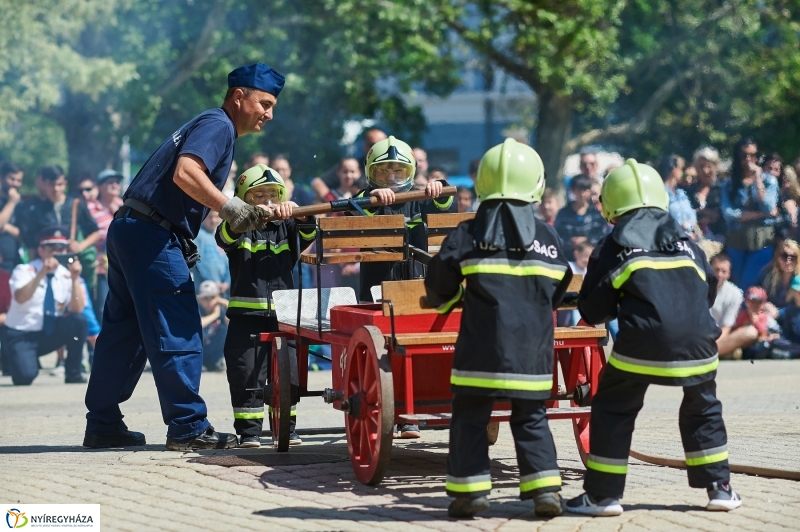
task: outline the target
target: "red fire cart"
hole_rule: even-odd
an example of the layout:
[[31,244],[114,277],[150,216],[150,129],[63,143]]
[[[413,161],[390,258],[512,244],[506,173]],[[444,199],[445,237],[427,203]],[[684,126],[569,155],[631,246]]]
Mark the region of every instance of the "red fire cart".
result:
[[[264,390],[265,400],[271,407],[273,435],[279,452],[289,450],[288,432],[291,406],[302,397],[320,396],[344,415],[349,454],[356,477],[363,483],[372,485],[381,482],[390,460],[393,424],[412,423],[424,426],[449,424],[451,407],[450,372],[461,315],[460,309],[441,315],[424,304],[423,280],[383,282],[381,302],[374,304],[356,304],[354,292],[346,288],[278,292],[274,294],[281,332],[261,334],[260,340],[273,342],[268,383]],[[579,452],[585,463],[589,447],[589,404],[606,361],[601,347],[607,331],[586,326],[556,328],[553,390],[547,411],[549,419],[571,419]],[[333,369],[331,387],[322,391],[308,391],[308,347],[318,344],[330,344]],[[497,402],[491,422],[507,421],[510,417],[510,405]],[[559,406],[559,401],[569,401],[569,406]]]

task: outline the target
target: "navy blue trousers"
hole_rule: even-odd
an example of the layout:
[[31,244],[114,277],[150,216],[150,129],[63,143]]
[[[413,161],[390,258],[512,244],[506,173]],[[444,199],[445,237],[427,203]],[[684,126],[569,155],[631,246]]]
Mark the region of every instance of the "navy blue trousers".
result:
[[177,439],[190,439],[206,431],[209,426],[206,406],[199,394],[203,357],[200,315],[192,280],[176,236],[155,224],[125,217],[114,220],[109,227],[107,242],[109,291],[104,308],[102,330],[97,340],[92,370],[85,401],[88,410],[86,431],[90,433],[114,432],[123,419],[119,405],[130,398],[148,359],[150,363],[159,397],[164,422],[168,427],[167,436]]

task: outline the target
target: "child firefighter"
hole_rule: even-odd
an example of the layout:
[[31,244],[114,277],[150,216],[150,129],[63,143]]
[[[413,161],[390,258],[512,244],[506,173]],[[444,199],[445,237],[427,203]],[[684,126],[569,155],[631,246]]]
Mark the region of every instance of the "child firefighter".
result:
[[722,406],[716,395],[715,379],[718,357],[715,341],[720,332],[709,311],[715,300],[717,281],[705,256],[668,212],[669,201],[661,176],[651,167],[629,158],[623,166],[613,171],[603,182],[601,194],[602,215],[615,226],[592,253],[579,297],[578,310],[586,321],[595,325],[618,317],[620,328],[614,348],[592,401],[590,448],[584,485],[585,493],[565,503],[567,511],[595,516],[620,515],[623,509],[619,502],[623,494],[634,423],[650,383],[683,387],[684,398],[679,411],[679,424],[690,486],[706,489],[709,497],[708,510],[728,511],[741,506],[741,500],[730,486],[726,430],[722,417]]
[[[404,192],[412,189],[416,168],[416,160],[409,145],[392,136],[373,144],[366,157],[366,172],[368,187],[358,193],[356,197],[375,196],[387,205],[363,209],[368,216],[400,214],[404,215],[411,245],[421,249],[427,249],[427,237],[423,223],[428,213],[456,212],[456,205],[452,197],[440,196],[442,188],[448,184],[443,181],[433,181],[428,183],[425,188],[428,199],[395,204],[395,192]],[[403,269],[407,266],[404,262],[365,262],[360,265],[359,299],[365,301],[369,299],[371,287],[379,285],[384,281],[404,279]],[[420,438],[419,426],[405,423],[394,428],[400,439]],[[422,277],[423,272],[422,264],[412,263],[412,277]]]
[[572,277],[557,234],[552,227],[537,219],[535,202],[540,201],[545,187],[543,164],[535,149],[509,139],[488,151],[481,160],[475,183],[476,192],[481,203],[474,220],[461,223],[444,241],[440,251],[429,263],[425,284],[428,301],[444,314],[463,298],[463,311],[450,380],[454,394],[446,482],[447,493],[455,498],[448,510],[450,517],[465,518],[489,508],[487,496],[491,489],[490,464],[486,429],[495,400],[502,399],[512,402],[510,425],[515,442],[520,473],[520,498],[534,500],[536,515],[556,516],[562,513],[560,476],[553,439],[547,422],[545,403],[552,389],[554,325],[553,312],[560,302]]
[[[271,294],[274,290],[293,289],[292,271],[301,252],[313,242],[314,232],[306,234],[299,230],[291,216],[295,203],[288,201],[284,181],[277,172],[263,164],[256,164],[237,178],[234,191],[236,196],[249,204],[264,206],[280,219],[267,224],[263,230],[256,229],[243,233],[235,233],[227,222],[223,222],[216,230],[216,242],[226,253],[230,262],[231,280],[230,302],[226,314],[230,321],[224,347],[224,353],[234,415],[234,426],[242,447],[259,447],[264,413],[264,402],[246,389],[265,386],[271,344],[258,344],[257,351],[251,336],[263,332],[278,332],[278,326]],[[293,411],[290,426],[290,444],[300,444],[301,440],[295,431],[296,419]],[[257,372],[257,385],[253,374]],[[298,232],[300,245],[297,250]]]

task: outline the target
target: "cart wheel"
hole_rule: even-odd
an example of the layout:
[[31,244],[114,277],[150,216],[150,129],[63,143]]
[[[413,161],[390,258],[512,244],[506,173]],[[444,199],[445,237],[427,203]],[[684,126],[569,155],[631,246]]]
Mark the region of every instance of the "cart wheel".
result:
[[380,483],[389,464],[392,444],[392,430],[394,422],[394,394],[390,362],[383,335],[376,326],[364,326],[354,332],[348,345],[345,372],[345,398],[349,404],[349,412],[345,414],[345,424],[350,460],[356,476],[361,483],[373,485]]
[[500,426],[499,422],[489,422],[487,426],[487,434],[489,445],[494,445],[498,439]]
[[589,452],[589,436],[590,432],[589,428],[590,422],[589,418],[572,419],[573,424],[573,428],[578,450],[581,460],[586,467],[587,459]]
[[291,372],[288,343],[285,338],[278,337],[273,340],[270,370],[271,381],[273,385],[271,400],[271,427],[274,441],[278,452],[287,452],[289,448],[289,440],[291,409]]

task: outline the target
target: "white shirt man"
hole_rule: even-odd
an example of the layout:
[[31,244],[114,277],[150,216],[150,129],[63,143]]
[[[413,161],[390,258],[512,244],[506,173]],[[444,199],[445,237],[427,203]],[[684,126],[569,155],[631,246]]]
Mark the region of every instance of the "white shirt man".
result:
[[[12,295],[12,302],[6,318],[4,337],[4,358],[8,356],[8,365],[14,385],[30,385],[38,374],[38,358],[62,346],[66,346],[65,383],[85,383],[86,379],[82,374],[81,359],[87,331],[87,323],[82,313],[85,303],[80,281],[81,265],[75,258],[67,267],[61,265],[55,255],[67,251],[68,242],[65,227],[48,227],[40,232],[37,251],[39,258],[28,264],[18,265],[13,271],[9,284]],[[52,292],[52,301],[48,293]]]

